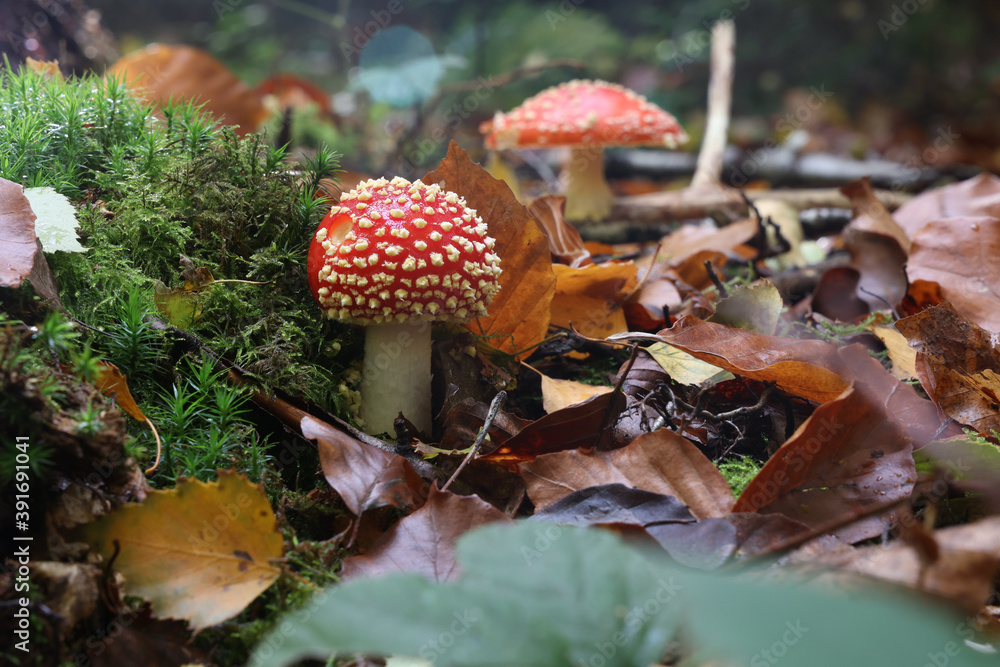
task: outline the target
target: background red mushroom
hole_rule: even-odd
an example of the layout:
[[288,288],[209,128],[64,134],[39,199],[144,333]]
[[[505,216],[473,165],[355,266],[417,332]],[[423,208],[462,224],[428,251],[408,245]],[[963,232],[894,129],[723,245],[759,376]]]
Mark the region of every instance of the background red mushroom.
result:
[[610,213],[613,196],[604,177],[603,149],[607,147],[657,145],[674,148],[688,140],[687,136],[674,116],[634,92],[619,85],[601,81],[575,80],[542,91],[506,114],[498,112],[492,121],[483,125],[486,146],[493,149],[570,147],[572,153],[566,172],[568,179],[566,187],[566,218],[572,220],[603,219]]
[[315,234],[307,265],[311,290],[328,317],[366,326],[365,358],[361,386],[361,416],[369,433],[392,432],[395,418],[400,411],[422,432],[431,432],[431,321],[461,322],[484,316],[499,287],[499,259],[493,252],[494,240],[487,235],[487,226],[461,196],[436,186],[398,178],[365,181],[341,197],[340,205],[333,207]]

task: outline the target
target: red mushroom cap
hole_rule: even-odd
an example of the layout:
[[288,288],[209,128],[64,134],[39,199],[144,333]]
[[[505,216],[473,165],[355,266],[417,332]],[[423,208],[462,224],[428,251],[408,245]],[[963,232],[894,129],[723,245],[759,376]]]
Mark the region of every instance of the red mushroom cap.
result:
[[672,148],[687,141],[687,137],[676,118],[638,94],[619,85],[601,81],[575,80],[542,91],[506,114],[498,112],[492,121],[482,125],[486,146],[491,149],[660,145]]
[[389,181],[382,179],[365,181],[341,197],[340,205],[332,208],[316,233],[307,264],[311,290],[328,317],[360,324],[400,322],[410,319],[464,321],[484,316],[499,287],[499,258],[493,253],[494,239],[487,236],[487,226],[463,198],[438,186],[396,178]]

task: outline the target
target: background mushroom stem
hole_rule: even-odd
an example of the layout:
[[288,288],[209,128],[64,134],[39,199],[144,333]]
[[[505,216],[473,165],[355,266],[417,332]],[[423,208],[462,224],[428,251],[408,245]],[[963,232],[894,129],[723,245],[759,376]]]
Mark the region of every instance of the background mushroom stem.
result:
[[614,198],[604,176],[604,166],[603,147],[587,147],[573,148],[568,166],[565,171],[568,181],[565,186],[566,206],[565,216],[569,220],[598,220],[606,218],[610,212]]
[[364,369],[361,384],[361,416],[365,423],[365,431],[374,434],[385,432],[394,433],[393,422],[400,411],[422,432],[429,434],[431,429],[431,323],[421,320],[409,322],[378,324],[366,326]]

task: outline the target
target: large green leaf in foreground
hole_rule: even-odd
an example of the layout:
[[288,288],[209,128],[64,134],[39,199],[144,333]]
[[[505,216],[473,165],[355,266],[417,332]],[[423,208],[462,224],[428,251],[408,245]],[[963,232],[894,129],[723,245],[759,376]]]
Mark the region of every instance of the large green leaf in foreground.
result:
[[439,667],[451,665],[498,666],[504,665],[545,666],[594,664],[613,665],[648,665],[655,662],[677,625],[677,587],[670,576],[608,532],[520,522],[506,530],[489,527],[469,533],[458,542],[457,556],[465,573],[458,584],[434,584],[418,576],[400,575],[356,581],[327,589],[308,608],[291,614],[257,649],[252,665],[285,665],[304,656],[326,657],[337,651],[424,657]]
[[973,635],[974,619],[955,617],[910,596],[835,592],[692,573],[652,561],[605,531],[520,522],[477,529],[460,539],[457,553],[465,574],[457,584],[435,584],[415,576],[397,575],[353,582],[325,590],[307,608],[293,613],[258,648],[251,665],[278,666],[306,656],[325,657],[337,652],[424,657],[438,666],[647,666],[657,661],[683,615],[686,636],[695,640],[699,657],[727,657],[741,665],[806,665],[816,667],[851,665],[930,664],[968,667],[997,664],[997,655],[986,655],[963,641]]

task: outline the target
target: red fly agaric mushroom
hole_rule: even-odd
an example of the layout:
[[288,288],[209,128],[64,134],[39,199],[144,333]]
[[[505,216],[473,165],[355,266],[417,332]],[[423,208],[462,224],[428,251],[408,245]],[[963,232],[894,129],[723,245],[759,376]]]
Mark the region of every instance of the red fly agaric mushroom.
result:
[[487,226],[459,195],[419,181],[412,182],[399,178],[363,181],[341,198],[324,219],[314,237],[307,264],[311,290],[328,317],[366,326],[365,358],[361,384],[361,416],[369,433],[393,432],[394,419],[400,411],[422,432],[431,432],[431,321],[461,322],[483,316],[499,289],[500,260],[494,253],[494,239],[487,235]]
[[567,171],[568,181],[566,188],[566,218],[572,220],[603,219],[610,213],[613,197],[604,177],[603,152],[604,147],[657,145],[673,148],[687,141],[687,135],[673,116],[639,95],[619,85],[600,81],[574,80],[542,91],[506,114],[498,112],[492,121],[481,125],[487,147],[493,149],[512,149],[568,147],[573,150]]

